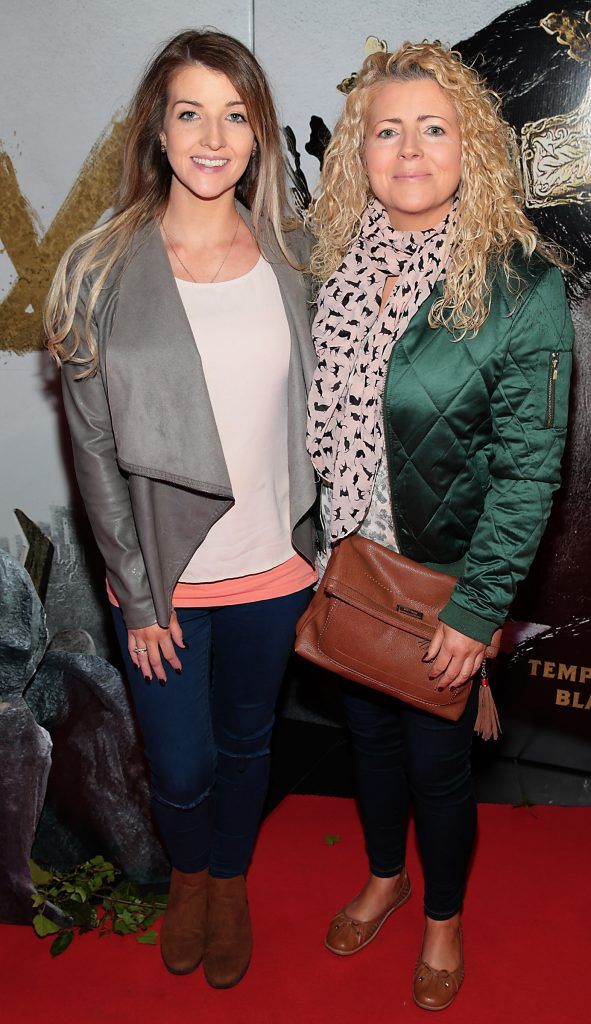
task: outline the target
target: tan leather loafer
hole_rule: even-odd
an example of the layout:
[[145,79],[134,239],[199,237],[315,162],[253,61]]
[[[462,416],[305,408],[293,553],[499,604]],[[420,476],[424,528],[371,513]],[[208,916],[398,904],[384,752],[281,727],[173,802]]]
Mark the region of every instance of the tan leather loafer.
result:
[[349,916],[343,909],[332,919],[325,940],[325,947],[337,955],[344,956],[352,955],[365,947],[375,938],[388,917],[408,899],[411,893],[411,885],[405,868],[403,867],[393,901],[382,915],[368,921],[359,921]]
[[459,967],[452,971],[435,969],[419,957],[413,977],[413,994],[414,1002],[421,1008],[434,1011],[446,1009],[454,1000],[464,979],[463,934],[460,926],[460,944],[461,950]]
[[207,889],[208,869],[193,873],[182,872],[173,868],[168,899],[160,933],[160,946],[162,959],[167,969],[174,974],[183,975],[194,971],[199,965],[204,955],[207,902]]

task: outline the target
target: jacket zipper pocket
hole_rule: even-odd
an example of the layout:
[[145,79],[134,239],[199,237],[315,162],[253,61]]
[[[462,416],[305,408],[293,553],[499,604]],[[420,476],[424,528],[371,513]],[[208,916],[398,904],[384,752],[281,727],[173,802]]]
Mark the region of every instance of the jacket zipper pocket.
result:
[[545,427],[550,429],[554,423],[555,399],[555,387],[558,374],[559,358],[559,352],[555,351],[551,353],[547,389],[547,411]]

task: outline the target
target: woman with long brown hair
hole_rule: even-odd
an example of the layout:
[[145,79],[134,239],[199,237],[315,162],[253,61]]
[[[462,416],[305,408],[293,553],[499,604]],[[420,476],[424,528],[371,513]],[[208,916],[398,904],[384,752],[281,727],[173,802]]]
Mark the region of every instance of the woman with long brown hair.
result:
[[230,987],[245,974],[252,951],[245,879],[266,792],[274,706],[298,618],[307,603],[314,580],[314,477],[305,448],[306,395],[315,363],[308,327],[307,293],[302,268],[308,256],[304,235],[289,215],[278,124],[265,74],[247,48],[231,37],[211,31],[190,31],[173,38],[150,63],[131,106],[120,199],[115,215],[73,244],[61,261],[46,305],[47,346],[62,369],[63,391],[79,486],[107,570],[108,592],[150,768],[153,815],[172,862],[171,892],[161,932],[161,953],[168,970],[180,974],[194,970],[203,958],[206,978],[214,987]]
[[[355,533],[458,580],[425,657],[434,688],[462,687],[480,670],[487,646],[504,622],[519,580],[527,574],[549,514],[565,440],[573,331],[560,272],[561,257],[540,236],[526,214],[511,129],[500,117],[498,99],[458,56],[438,44],[405,44],[396,52],[369,56],[349,95],[325,157],[318,198],[310,218],[318,240],[311,266],[322,281],[313,333],[319,360],[309,399],[309,452],[322,481],[322,505],[328,552]],[[464,976],[461,911],[476,825],[476,807],[470,772],[470,748],[478,707],[478,687],[474,686],[459,721],[450,721],[354,683],[346,683],[345,702],[353,743],[357,793],[371,869],[365,886],[331,921],[325,944],[334,954],[353,955],[373,941],[386,921],[411,895],[404,862],[408,805],[412,799],[425,877],[425,930],[412,984],[415,1003],[429,1010],[445,1009],[454,1000]]]

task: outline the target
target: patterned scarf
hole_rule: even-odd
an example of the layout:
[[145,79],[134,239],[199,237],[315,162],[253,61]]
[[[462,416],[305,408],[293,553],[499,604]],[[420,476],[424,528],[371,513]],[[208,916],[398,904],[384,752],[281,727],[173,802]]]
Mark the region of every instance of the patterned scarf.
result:
[[[309,396],[307,446],[314,466],[321,478],[333,486],[331,537],[334,542],[356,530],[364,518],[370,503],[374,479],[383,451],[381,405],[387,367],[393,347],[444,271],[447,251],[445,240],[449,224],[455,215],[456,201],[444,220],[434,228],[422,231],[404,232],[392,228],[384,206],[375,197],[369,203],[362,217],[360,233],[339,268],[320,290],[312,332],[319,361]],[[384,284],[391,275],[397,279],[381,317],[379,312]]]

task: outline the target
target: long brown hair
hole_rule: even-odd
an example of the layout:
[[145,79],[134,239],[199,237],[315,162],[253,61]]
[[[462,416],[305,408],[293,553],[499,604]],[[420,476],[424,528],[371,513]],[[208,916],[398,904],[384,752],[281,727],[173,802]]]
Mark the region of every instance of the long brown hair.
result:
[[[249,50],[234,38],[218,31],[185,31],[171,39],[151,61],[137,89],[130,108],[119,199],[115,212],[106,222],[88,232],[72,244],[61,259],[45,305],[44,320],[48,349],[58,364],[69,359],[87,366],[81,377],[92,375],[98,367],[98,351],[93,329],[93,312],[99,295],[116,262],[128,253],[132,238],[140,228],[164,213],[171,187],[172,171],[165,153],[161,152],[160,138],[167,102],[167,91],[170,80],[181,68],[197,64],[224,75],[231,81],[244,103],[258,145],[236,189],[236,197],[251,210],[255,238],[277,248],[292,265],[297,266],[285,242],[284,232],[293,226],[294,220],[288,205],[285,184],[285,165],[277,116],[269,85],[261,66]],[[83,333],[89,355],[82,357],[77,354],[81,342],[80,323],[75,316],[81,287],[85,277],[90,283],[85,303]]]

